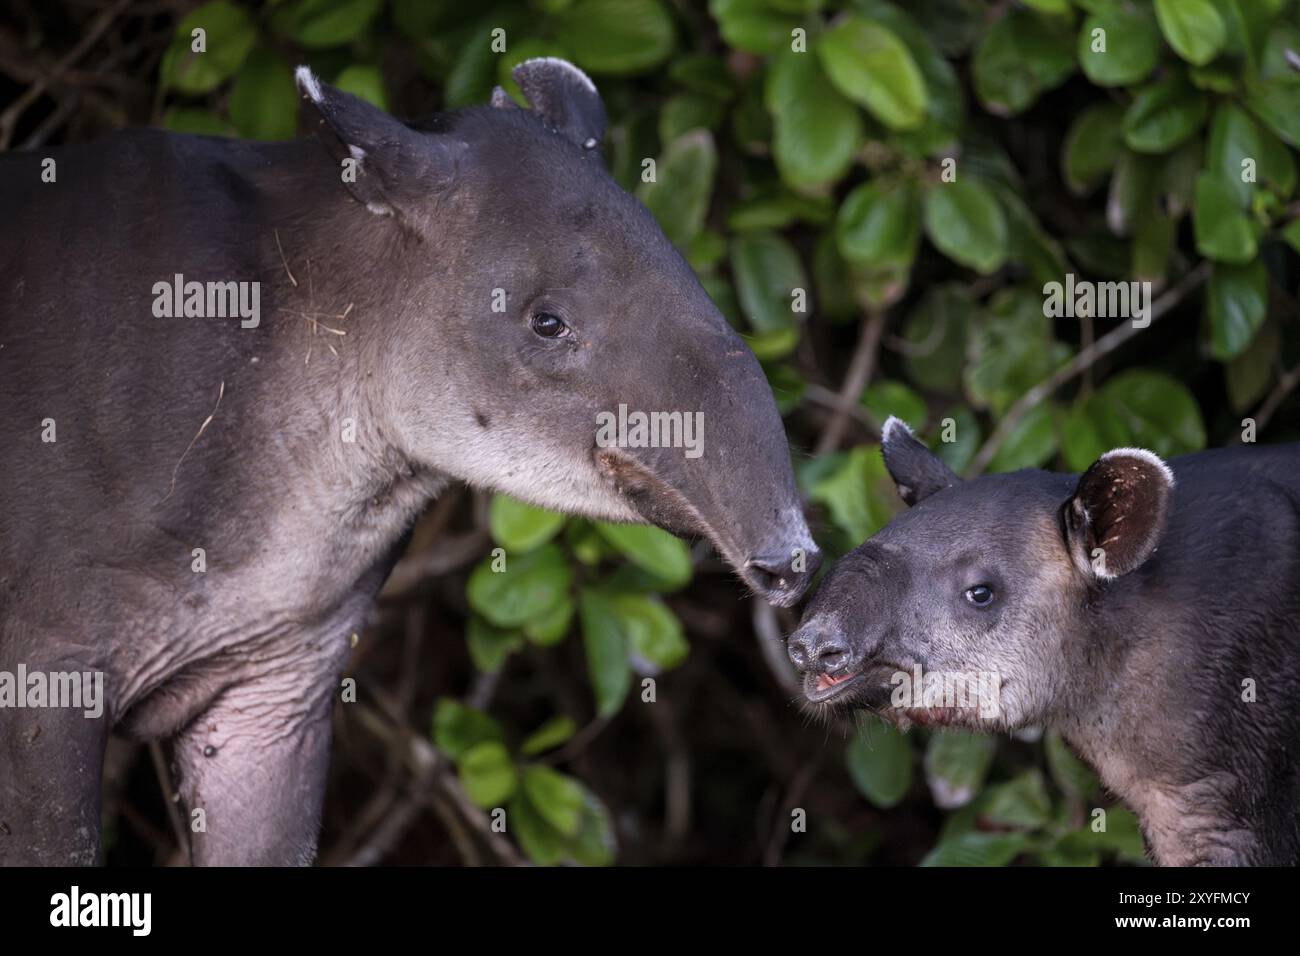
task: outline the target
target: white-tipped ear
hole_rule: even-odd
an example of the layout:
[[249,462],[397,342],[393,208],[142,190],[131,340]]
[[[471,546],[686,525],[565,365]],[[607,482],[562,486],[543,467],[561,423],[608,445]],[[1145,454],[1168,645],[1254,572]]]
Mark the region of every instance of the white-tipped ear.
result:
[[911,506],[940,490],[955,485],[961,480],[946,464],[915,438],[910,428],[898,418],[890,415],[882,429],[882,454],[888,471],[895,481],[898,492],[905,503]]
[[594,150],[603,138],[607,122],[604,104],[594,83],[581,69],[562,59],[544,57],[525,60],[513,68],[512,76],[532,108],[550,128],[587,150]]
[[296,68],[294,75],[296,86],[301,94],[317,105],[322,104],[323,96],[319,80],[309,67],[301,65]]
[[1165,526],[1174,486],[1174,475],[1166,463],[1146,449],[1120,448],[1105,453],[1082,475],[1074,494],[1062,508],[1068,548],[1077,568],[1098,580],[1109,580],[1131,572],[1142,565],[1157,548]]

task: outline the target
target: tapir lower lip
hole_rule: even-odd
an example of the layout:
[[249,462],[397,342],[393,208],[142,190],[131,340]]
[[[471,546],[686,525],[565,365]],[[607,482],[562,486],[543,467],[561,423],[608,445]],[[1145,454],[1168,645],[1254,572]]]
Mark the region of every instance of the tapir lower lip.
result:
[[804,694],[809,701],[815,703],[825,703],[838,697],[860,684],[865,675],[861,670],[840,679],[829,687],[819,688],[818,684],[823,674],[811,672],[804,674]]

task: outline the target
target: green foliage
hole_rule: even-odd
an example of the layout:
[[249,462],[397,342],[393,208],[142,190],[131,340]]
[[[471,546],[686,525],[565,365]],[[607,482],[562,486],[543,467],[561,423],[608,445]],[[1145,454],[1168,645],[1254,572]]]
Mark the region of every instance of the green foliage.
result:
[[[710,0],[707,6],[655,0],[286,0],[261,6],[217,0],[186,15],[159,66],[171,129],[282,140],[298,126],[290,67],[306,61],[326,79],[395,113],[484,103],[498,82],[517,97],[508,68],[529,55],[567,56],[596,78],[609,109],[608,163],[615,178],[641,198],[764,365],[795,446],[813,447],[825,417],[815,386],[838,388],[858,329],[882,312],[886,321],[874,377],[853,400],[859,420],[905,419],[955,470],[964,471],[1024,395],[1129,316],[1048,313],[1046,284],[1076,279],[1152,282],[1153,300],[1204,264],[1206,282],[1182,293],[1173,316],[1019,413],[985,464],[991,471],[1035,467],[1081,470],[1109,447],[1139,445],[1169,456],[1227,442],[1297,357],[1296,253],[1300,253],[1296,150],[1300,145],[1300,4],[1292,0],[1028,0],[990,5],[969,0]],[[494,547],[468,577],[466,643],[475,668],[499,672],[520,657],[575,655],[585,662],[590,720],[612,722],[638,703],[642,678],[669,680],[697,637],[680,614],[702,586],[688,545],[654,529],[571,519],[497,495],[488,514]],[[1104,831],[1093,827],[1097,780],[1054,735],[1034,747],[953,733],[900,732],[873,719],[846,744],[844,769],[865,800],[883,811],[907,801],[933,802],[948,814],[926,865],[1085,864],[1142,859],[1132,814],[1109,806]],[[534,760],[574,740],[582,714],[555,713],[518,743],[492,717],[446,699],[435,711],[433,737],[478,805],[505,808],[516,841],[534,862],[612,862],[615,847],[610,813],[582,782]],[[822,523],[821,544],[836,555],[878,530],[901,507],[874,442],[861,441],[797,463],[799,484]],[[206,29],[207,53],[191,52],[193,28]],[[807,748],[824,746],[823,733],[807,731]]]

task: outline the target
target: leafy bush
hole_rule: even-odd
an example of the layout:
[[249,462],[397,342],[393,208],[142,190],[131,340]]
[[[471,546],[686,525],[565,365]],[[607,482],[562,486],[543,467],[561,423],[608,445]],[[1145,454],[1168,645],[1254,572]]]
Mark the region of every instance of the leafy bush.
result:
[[[294,135],[297,106],[290,66],[304,59],[329,81],[394,111],[483,103],[498,83],[517,96],[509,69],[529,56],[567,56],[595,77],[610,109],[607,157],[614,176],[649,206],[721,309],[764,362],[795,445],[819,451],[798,461],[801,486],[826,523],[822,544],[841,553],[878,529],[900,507],[873,440],[886,415],[903,417],[959,472],[1044,467],[1080,470],[1111,446],[1141,445],[1168,456],[1240,439],[1246,416],[1272,441],[1295,436],[1296,280],[1300,230],[1295,149],[1300,146],[1300,5],[1284,0],[915,0],[906,4],[870,0],[555,0],[468,4],[451,0],[286,0],[261,9],[217,0],[184,18],[160,66],[171,128],[275,139]],[[466,641],[475,666],[486,673],[581,640],[595,721],[613,722],[647,692],[643,677],[668,675],[688,657],[694,635],[678,601],[699,591],[698,554],[659,531],[565,519],[498,496],[489,513],[495,551],[468,577]],[[1086,863],[1142,857],[1132,814],[1112,806],[1105,833],[1092,832],[1098,781],[1051,735],[1033,748],[964,734],[896,732],[873,720],[848,739],[844,771],[877,812],[860,825],[812,820],[824,841],[802,859],[872,859],[871,840],[853,850],[853,833],[884,831],[904,805],[948,811],[931,845],[912,855],[933,864]],[[433,740],[457,765],[467,796],[485,808],[506,806],[524,851],[537,862],[614,860],[614,822],[591,788],[545,763],[575,732],[583,714],[558,712],[515,748],[496,718],[444,699],[435,713]],[[1157,297],[1148,332],[1123,315],[1083,315],[1045,305],[1066,278],[1149,282]],[[208,29],[208,55],[188,54],[191,27]],[[809,747],[838,746],[816,731],[799,731]]]

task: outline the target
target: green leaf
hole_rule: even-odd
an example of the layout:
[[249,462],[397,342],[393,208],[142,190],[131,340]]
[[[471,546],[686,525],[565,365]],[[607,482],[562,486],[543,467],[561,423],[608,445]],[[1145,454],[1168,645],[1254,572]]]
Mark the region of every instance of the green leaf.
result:
[[504,743],[504,737],[500,727],[490,715],[465,705],[451,698],[444,697],[439,700],[435,709],[432,726],[432,738],[437,748],[454,762],[459,762],[464,755],[476,745],[486,742]]
[[497,494],[492,497],[489,509],[489,526],[493,540],[511,553],[520,554],[530,551],[552,539],[562,527],[565,519],[563,515],[522,502],[503,494]]
[[863,142],[863,123],[858,109],[833,86],[814,57],[786,50],[773,59],[765,84],[765,104],[773,119],[772,152],[782,179],[796,189],[813,189],[838,180],[846,173]]
[[1050,459],[1057,449],[1057,435],[1054,416],[1054,406],[1047,401],[1032,407],[1011,430],[990,463],[989,468],[990,472],[1003,472],[1044,466]]
[[523,789],[529,801],[547,823],[566,837],[577,837],[585,797],[582,788],[570,778],[548,767],[533,765],[525,768],[523,774]]
[[1007,258],[1008,228],[1003,211],[992,191],[975,177],[965,176],[952,183],[942,183],[931,186],[924,198],[924,224],[926,235],[937,248],[952,260],[987,275],[997,271]]
[[162,119],[162,127],[173,132],[196,135],[227,136],[231,134],[225,122],[211,110],[206,110],[187,108],[174,108],[168,110]]
[[490,809],[501,805],[513,795],[518,785],[518,777],[510,755],[504,745],[495,741],[485,741],[469,748],[462,756],[458,765],[459,778],[469,799],[481,808]]
[[[954,473],[960,474],[967,469],[981,445],[983,437],[978,418],[972,410],[963,406],[951,406],[943,413],[927,443]],[[951,427],[947,422],[951,418]]]
[[766,0],[709,0],[709,12],[719,26],[722,37],[729,46],[753,53],[769,55],[790,49],[792,30],[801,25],[802,17],[781,12],[770,6]]
[[1227,361],[1244,353],[1267,318],[1268,290],[1268,273],[1261,259],[1255,259],[1242,267],[1215,263],[1208,285],[1207,308],[1211,338],[1211,353],[1218,361]]
[[390,110],[381,70],[377,66],[361,65],[354,65],[346,68],[335,78],[334,85],[339,89],[354,95],[385,111]]
[[1182,58],[1199,66],[1205,65],[1215,58],[1223,47],[1226,39],[1225,25],[1211,0],[1155,0],[1155,10],[1159,25],[1169,43]]
[[924,759],[925,776],[936,806],[945,809],[954,809],[970,802],[982,789],[996,749],[996,739],[989,735],[966,732],[938,731],[930,737]]
[[628,642],[620,626],[618,616],[608,596],[587,588],[578,597],[588,668],[599,716],[608,717],[620,709],[630,688],[632,673],[629,660]]
[[1075,117],[1066,135],[1062,155],[1062,170],[1067,186],[1075,195],[1085,195],[1113,169],[1120,154],[1123,130],[1124,107],[1113,103],[1102,103],[1090,106]]
[[1106,830],[1099,832],[1093,832],[1090,824],[1089,831],[1099,849],[1115,852],[1122,859],[1137,863],[1146,862],[1145,846],[1139,824],[1135,815],[1127,809],[1119,805],[1106,809]]
[[1246,104],[1253,113],[1284,141],[1293,148],[1300,149],[1300,85],[1280,80],[1266,82],[1247,82]]
[[572,571],[562,551],[552,543],[527,553],[508,556],[505,571],[492,571],[494,559],[486,559],[471,573],[467,588],[469,604],[491,623],[502,628],[519,627],[549,612],[566,596],[572,581]]
[[700,231],[709,207],[717,165],[717,154],[712,135],[706,130],[699,129],[688,132],[670,143],[656,163],[656,181],[640,183],[637,196],[654,214],[664,232],[680,251],[687,251],[691,241]]
[[1000,826],[1032,829],[1045,825],[1050,821],[1052,807],[1043,776],[1038,770],[1034,769],[1023,773],[1011,781],[990,787],[981,809],[981,817]]
[[925,81],[909,49],[892,31],[878,23],[850,14],[842,19],[821,37],[817,52],[833,83],[844,95],[866,107],[876,118],[892,129],[904,130],[918,128],[925,118],[927,101]]
[[691,557],[686,543],[661,529],[646,525],[617,524],[597,522],[595,526],[604,539],[634,564],[660,579],[670,588],[680,587],[690,580],[692,572]]
[[841,255],[852,265],[869,268],[910,267],[915,258],[920,239],[919,191],[912,179],[886,185],[874,180],[854,188],[841,204],[836,222],[836,240]]
[[846,749],[846,765],[851,778],[858,789],[872,804],[884,810],[899,804],[909,788],[912,774],[912,752],[906,738],[896,729],[875,718],[870,718],[866,726],[851,738]]
[[862,394],[861,403],[876,421],[882,424],[891,416],[896,417],[908,424],[915,431],[924,430],[928,417],[926,401],[911,388],[902,382],[895,380],[883,380],[872,383]]
[[1059,85],[1073,72],[1075,65],[1072,36],[1065,23],[1027,11],[1012,10],[988,28],[976,51],[972,66],[976,94],[986,109],[999,116],[1009,116],[1021,113],[1036,101],[1041,94]]
[[613,823],[608,809],[595,795],[579,783],[584,796],[584,800],[577,837],[568,844],[567,851],[576,863],[583,866],[606,866],[614,862],[617,846]]
[[524,852],[533,863],[540,866],[552,866],[562,861],[566,856],[566,841],[563,835],[548,823],[524,792],[520,792],[508,807],[507,819]]
[[949,284],[930,289],[904,322],[902,336],[907,344],[903,361],[908,378],[923,389],[954,394],[961,391],[962,370],[966,356],[967,330],[975,309],[964,286],[957,284]]
[[1078,58],[1083,71],[1092,82],[1100,86],[1125,86],[1139,82],[1148,76],[1158,61],[1161,45],[1157,24],[1149,12],[1118,6],[1087,18],[1079,35]]
[[235,79],[229,99],[229,116],[243,138],[268,141],[291,139],[297,130],[298,97],[291,69],[280,57],[269,51],[260,49],[253,52],[246,60]]
[[517,630],[500,628],[494,626],[476,614],[470,618],[467,628],[467,643],[471,658],[476,668],[485,673],[491,673],[499,670],[509,656],[523,646],[523,637]]
[[1231,409],[1236,413],[1244,412],[1265,396],[1273,381],[1275,360],[1281,345],[1281,336],[1278,323],[1266,321],[1262,329],[1254,337],[1248,347],[1228,364],[1225,370],[1225,383]]
[[380,10],[383,0],[300,0],[275,12],[273,22],[278,32],[290,36],[300,45],[309,49],[320,49],[338,46],[349,42],[364,33]]
[[626,75],[646,72],[666,60],[672,53],[675,41],[672,18],[661,0],[578,0],[557,16],[554,23],[556,41],[571,53],[577,64],[584,69],[597,74]]
[[[198,7],[181,20],[172,41],[164,53],[160,67],[160,81],[163,86],[188,94],[201,94],[213,90],[238,71],[256,42],[256,27],[244,10],[225,0],[217,0]],[[205,37],[205,52],[194,52],[192,30],[203,29]]]
[[[1119,373],[1107,381],[1088,404],[1088,417],[1104,448],[1144,447],[1165,458],[1205,448],[1206,435],[1199,407],[1194,397],[1184,384],[1164,373],[1138,367]],[[1074,460],[1070,467],[1079,467]]]
[[681,623],[673,612],[657,596],[642,594],[620,594],[610,599],[611,606],[618,618],[620,628],[626,637],[631,651],[657,669],[664,670],[678,666],[688,656],[689,648]]
[[1051,777],[1064,793],[1075,798],[1085,798],[1096,790],[1098,783],[1097,775],[1074,756],[1061,736],[1053,731],[1044,736],[1044,750]]
[[1164,153],[1173,149],[1196,133],[1204,123],[1208,112],[1208,103],[1204,94],[1178,76],[1170,76],[1139,91],[1125,114],[1123,123],[1124,139],[1130,149],[1143,153]]
[[1205,172],[1196,180],[1194,210],[1196,250],[1205,257],[1221,262],[1240,265],[1254,259],[1258,248],[1259,226],[1239,207],[1233,188],[1213,173]]
[[892,517],[896,498],[894,486],[876,446],[861,445],[846,454],[834,469],[814,482],[808,493],[810,498],[828,507],[832,519],[857,544],[874,534]]
[[731,267],[742,312],[753,328],[760,333],[790,330],[794,328],[793,290],[797,288],[808,289],[807,276],[797,253],[787,240],[777,234],[768,232],[753,232],[736,237],[731,244]]
[[558,643],[566,637],[569,631],[576,608],[573,600],[566,596],[554,607],[540,616],[531,620],[524,625],[524,634],[530,641],[540,646],[550,646]]
[[965,832],[940,841],[919,864],[925,867],[999,867],[1007,865],[1029,846],[1030,840],[1027,835],[1018,833]]
[[550,719],[525,739],[520,748],[520,753],[526,756],[535,756],[562,745],[572,738],[578,729],[576,723],[565,714]]
[[[1216,175],[1218,181],[1232,190],[1241,209],[1249,208],[1260,182],[1284,198],[1288,198],[1296,187],[1296,166],[1289,151],[1270,130],[1264,128],[1244,110],[1232,103],[1224,102],[1216,108],[1205,156],[1206,172]],[[1254,181],[1250,181],[1248,173],[1253,167]]]
[[659,132],[661,141],[670,143],[679,137],[695,129],[713,130],[722,122],[725,105],[711,96],[693,93],[682,93],[672,97],[665,102],[660,113]]
[[1016,399],[1045,378],[1062,362],[1068,358],[1068,350],[1052,339],[1052,320],[1045,315],[1042,297],[1024,290],[1008,290],[995,296],[990,305],[991,314],[986,320],[972,321],[967,364],[963,375],[966,392],[973,404],[981,408],[989,408],[1000,417]]

